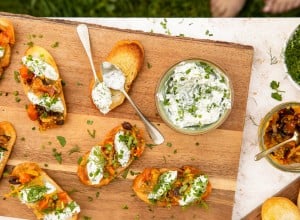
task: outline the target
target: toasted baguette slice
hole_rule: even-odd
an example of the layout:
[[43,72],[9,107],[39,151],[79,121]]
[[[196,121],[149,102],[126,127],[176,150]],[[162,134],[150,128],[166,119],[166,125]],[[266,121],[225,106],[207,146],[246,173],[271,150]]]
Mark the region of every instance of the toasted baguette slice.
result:
[[[25,203],[28,208],[32,209],[38,220],[39,219],[44,219],[48,215],[52,215],[52,219],[59,219],[59,216],[54,213],[65,212],[67,209],[74,210],[69,213],[71,219],[76,220],[80,211],[80,208],[61,187],[56,184],[54,180],[49,177],[36,163],[29,162],[25,162],[16,166],[11,173],[9,181],[12,186],[12,191],[6,196],[8,197],[11,195],[18,196],[19,200]],[[36,193],[31,193],[30,189],[34,191]]]
[[[134,80],[141,69],[143,65],[144,59],[144,49],[142,45],[139,41],[133,40],[122,40],[117,42],[108,55],[105,60],[115,65],[120,68],[120,69],[124,74],[126,78],[124,88],[128,92]],[[109,107],[110,111],[111,110],[122,104],[124,102],[125,96],[119,91],[111,89],[112,97],[112,103]],[[92,89],[94,84],[93,80],[90,85],[90,94],[92,93]]]
[[[37,120],[39,124],[41,130],[43,130],[63,125],[65,122],[67,114],[67,110],[64,97],[63,90],[61,82],[62,80],[59,73],[57,66],[54,59],[49,52],[45,49],[39,46],[34,46],[27,49],[25,55],[22,59],[23,64],[20,70],[21,80],[25,93],[29,98],[29,94],[33,94],[41,100],[46,100],[44,105],[40,104],[44,102],[38,101],[32,102],[33,98],[28,100],[32,103],[27,107],[27,111],[28,115],[31,120]],[[35,74],[33,68],[26,64],[25,66],[23,59],[28,60],[33,59],[37,59],[41,60],[42,64],[49,65],[53,68],[54,72],[58,75],[56,79],[46,77],[43,72],[39,75]]]
[[[4,71],[4,68],[8,66],[10,62],[11,54],[11,48],[15,42],[15,37],[13,24],[8,19],[4,18],[0,18],[0,55],[0,78]],[[3,52],[3,56],[1,56],[2,54]]]
[[[184,166],[181,168],[176,168],[172,169],[166,168],[147,168],[133,180],[133,189],[136,194],[140,199],[149,204],[153,204],[164,207],[172,205],[176,205],[185,206],[197,203],[201,203],[211,192],[212,188],[207,176],[203,174],[200,170],[194,167],[190,166]],[[192,189],[193,184],[200,186],[202,189],[198,188],[198,192],[196,188]],[[197,195],[194,200],[190,198],[189,193],[192,195]],[[169,179],[169,184],[164,180]]]
[[300,212],[296,205],[290,200],[284,197],[271,197],[264,202],[262,206],[261,212],[262,220],[274,220],[279,219],[277,220],[283,219],[287,219],[300,220]]
[[0,179],[2,176],[3,172],[8,160],[11,153],[16,140],[16,132],[13,126],[10,122],[2,121],[4,122],[0,122]]
[[[89,159],[92,152],[95,147],[84,155],[78,167],[77,174],[82,183],[96,187],[100,187],[108,184],[119,175],[128,167],[129,167],[134,160],[141,156],[143,152],[145,147],[145,143],[142,132],[136,126],[132,126],[129,122],[125,122],[120,125],[114,128],[106,135],[104,139],[97,147],[96,145],[97,149],[101,149],[101,153],[97,153],[97,158]],[[92,165],[89,163],[93,160],[97,160],[98,162],[95,169],[102,173],[102,178],[97,179],[93,180],[89,177],[88,167]],[[121,149],[119,151],[117,145],[120,146],[116,141],[118,141],[125,145],[129,153],[128,161],[122,161],[122,159],[126,158],[126,152],[121,153]],[[119,135],[121,131],[122,135],[120,137]]]

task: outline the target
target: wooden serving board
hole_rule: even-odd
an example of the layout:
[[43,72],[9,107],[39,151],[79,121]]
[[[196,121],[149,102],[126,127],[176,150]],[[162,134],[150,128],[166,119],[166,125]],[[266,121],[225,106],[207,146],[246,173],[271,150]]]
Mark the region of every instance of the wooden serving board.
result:
[[[296,204],[297,204],[297,200],[300,188],[300,177],[299,177],[296,179],[273,196],[276,197],[284,197],[289,199]],[[244,217],[242,220],[261,220],[261,212],[262,204],[256,208]]]
[[[149,206],[134,196],[131,187],[134,176],[129,173],[125,179],[121,177],[109,185],[99,189],[86,186],[80,183],[76,174],[78,158],[103,138],[108,131],[124,121],[128,121],[143,129],[143,125],[133,109],[127,101],[121,106],[106,115],[102,115],[98,110],[94,108],[89,98],[88,87],[92,75],[88,59],[83,49],[76,32],[77,22],[59,21],[14,14],[0,13],[0,16],[6,17],[12,21],[15,27],[16,43],[13,49],[11,64],[6,70],[4,78],[0,83],[0,121],[6,120],[12,122],[16,129],[18,137],[7,167],[9,171],[14,165],[26,161],[33,161],[39,163],[52,178],[67,191],[72,191],[71,197],[80,204],[82,210],[80,216],[82,220],[84,216],[94,219],[200,219],[230,219],[233,207],[246,107],[253,55],[253,47],[231,43],[169,36],[126,30],[122,30],[95,25],[89,25],[91,43],[95,65],[98,70],[100,64],[116,42],[123,39],[133,39],[138,40],[143,44],[145,51],[145,57],[144,66],[135,81],[130,91],[130,95],[149,119],[156,124],[164,135],[166,141],[159,146],[146,149],[142,157],[130,167],[130,171],[139,172],[146,167],[180,167],[184,165],[193,165],[203,170],[210,178],[213,188],[211,195],[207,201],[208,209],[197,207],[191,207],[184,209],[177,207],[165,208]],[[184,135],[176,132],[163,123],[157,112],[154,99],[156,86],[159,79],[169,67],[182,60],[189,58],[199,58],[208,60],[215,63],[225,70],[232,81],[234,90],[234,103],[232,111],[229,117],[221,127],[207,134],[195,136]],[[40,132],[37,125],[28,119],[25,106],[28,102],[21,85],[14,80],[14,71],[19,69],[21,59],[30,41],[45,48],[53,55],[59,68],[62,78],[66,84],[64,90],[68,111],[67,122],[60,128]],[[0,199],[0,215],[30,219],[35,218],[31,211],[14,198],[4,200]],[[4,177],[0,183],[0,196],[9,191],[8,177]],[[53,147],[62,153],[62,164],[58,163],[52,154]],[[56,137],[63,136],[67,142],[65,147],[61,147]],[[76,145],[80,146],[80,153],[68,153]],[[15,102],[14,91],[19,91],[20,102]],[[87,131],[96,131],[95,139],[90,136]],[[50,46],[59,41],[59,46],[54,48]],[[150,137],[145,136],[147,143],[151,143]],[[92,126],[86,121],[93,121]]]

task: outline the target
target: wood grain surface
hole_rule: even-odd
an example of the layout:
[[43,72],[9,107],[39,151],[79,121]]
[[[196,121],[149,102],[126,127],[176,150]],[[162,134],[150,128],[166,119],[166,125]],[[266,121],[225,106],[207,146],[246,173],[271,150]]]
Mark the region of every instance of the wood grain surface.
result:
[[[296,179],[281,190],[274,195],[274,197],[285,197],[289,199],[296,204],[297,204],[297,201],[298,195],[300,192],[300,177],[299,177]],[[242,220],[260,220],[261,218],[261,212],[262,204],[256,208],[244,217]]]
[[[131,187],[134,176],[129,172],[126,178],[120,177],[107,186],[99,189],[85,186],[80,183],[76,175],[77,163],[78,158],[103,138],[108,131],[124,121],[128,121],[144,129],[143,125],[127,100],[119,107],[106,115],[101,114],[98,110],[94,108],[89,98],[88,87],[92,75],[88,59],[83,49],[76,32],[76,27],[79,23],[3,13],[0,16],[9,18],[14,24],[16,36],[16,43],[13,49],[11,64],[6,70],[4,77],[0,82],[0,121],[6,120],[11,122],[15,127],[18,137],[7,167],[8,172],[15,165],[24,161],[34,161],[41,165],[45,170],[64,190],[73,192],[70,196],[79,203],[82,209],[80,218],[89,217],[93,219],[215,219],[231,219],[241,147],[246,107],[253,55],[253,47],[231,43],[169,36],[126,30],[122,30],[95,25],[89,25],[91,43],[95,65],[98,71],[100,64],[116,42],[123,39],[133,39],[138,40],[143,44],[145,51],[145,59],[144,66],[133,84],[129,94],[148,118],[157,125],[166,138],[164,143],[151,149],[147,148],[141,158],[133,163],[129,170],[140,173],[145,167],[179,167],[183,165],[193,165],[207,173],[212,183],[213,191],[207,201],[208,209],[197,207],[190,207],[183,209],[179,207],[164,208],[156,207],[150,207],[134,196]],[[199,58],[208,60],[215,63],[225,70],[232,81],[234,90],[234,104],[230,116],[222,126],[215,130],[203,135],[191,136],[178,133],[173,130],[163,123],[157,112],[155,104],[155,89],[159,79],[169,67],[182,60],[190,58]],[[24,107],[28,102],[21,85],[14,80],[14,71],[19,69],[21,59],[27,47],[27,43],[32,42],[47,49],[55,59],[65,84],[64,89],[68,112],[66,124],[60,128],[40,132],[37,125],[28,118]],[[0,215],[30,219],[35,218],[31,211],[14,198],[4,200],[0,198]],[[9,191],[8,177],[3,177],[0,183],[0,196]],[[53,147],[62,153],[62,164],[58,163],[52,154]],[[67,142],[65,147],[61,147],[56,136],[64,136]],[[81,151],[70,154],[69,151],[77,144]],[[14,91],[19,91],[20,102],[15,101]],[[94,139],[89,135],[88,130],[96,134]],[[60,42],[58,47],[50,47],[56,42]],[[151,143],[150,138],[146,135],[146,142]],[[92,126],[86,121],[93,121]]]

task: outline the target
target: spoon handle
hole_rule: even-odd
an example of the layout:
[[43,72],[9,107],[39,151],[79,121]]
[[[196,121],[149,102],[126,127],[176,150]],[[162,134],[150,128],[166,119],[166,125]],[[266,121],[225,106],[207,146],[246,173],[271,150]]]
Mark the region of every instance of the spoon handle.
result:
[[145,126],[150,136],[154,143],[155,144],[160,144],[164,142],[164,138],[163,136],[157,128],[146,118],[133,101],[124,89],[123,89],[121,90],[120,90],[125,96],[131,104],[138,114]]
[[293,141],[294,139],[293,137],[281,143],[274,146],[259,153],[255,156],[255,161],[257,161],[264,157],[273,152],[282,146],[289,142]]
[[90,44],[89,33],[87,25],[83,24],[79,24],[77,27],[77,32],[81,42],[84,48],[89,60],[95,80],[98,81],[99,81],[99,79],[97,73],[96,73],[92,57],[91,49]]

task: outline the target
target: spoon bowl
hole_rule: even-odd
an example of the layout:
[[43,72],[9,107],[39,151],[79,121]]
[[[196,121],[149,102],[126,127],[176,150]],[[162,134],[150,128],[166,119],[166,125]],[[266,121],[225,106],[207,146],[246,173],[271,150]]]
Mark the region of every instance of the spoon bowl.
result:
[[125,77],[123,73],[118,67],[111,63],[104,61],[101,66],[103,78],[103,80],[107,87],[122,92],[136,111],[144,124],[150,136],[154,143],[155,144],[160,144],[164,142],[164,138],[163,136],[157,128],[147,119],[136,105],[125,90],[124,88],[125,82]]

